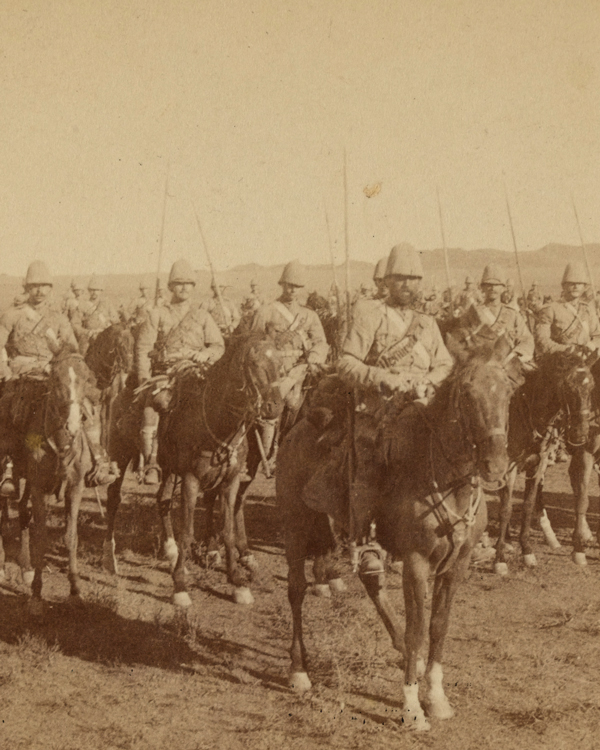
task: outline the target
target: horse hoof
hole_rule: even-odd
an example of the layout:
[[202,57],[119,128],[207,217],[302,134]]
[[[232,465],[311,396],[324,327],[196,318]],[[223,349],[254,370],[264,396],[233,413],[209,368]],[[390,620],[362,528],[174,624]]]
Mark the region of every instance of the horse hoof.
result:
[[529,568],[532,568],[537,566],[537,561],[535,555],[536,554],[530,553],[532,554],[527,554],[523,555],[523,561],[525,566]]
[[234,603],[244,605],[250,605],[254,603],[254,598],[251,591],[248,587],[235,587],[233,594],[233,599]]
[[422,711],[417,712],[416,715],[414,711],[403,711],[402,722],[403,727],[411,731],[429,731],[432,727]]
[[290,688],[298,692],[305,692],[311,689],[312,685],[310,680],[306,672],[292,672],[289,677],[288,684]]
[[206,564],[208,568],[216,567],[222,565],[222,559],[220,553],[217,551],[211,551],[207,553],[206,560]]
[[29,600],[28,607],[29,614],[33,617],[38,618],[42,618],[44,613],[44,606],[42,600],[34,597]]
[[242,566],[249,570],[253,572],[258,570],[258,564],[253,554],[249,554],[239,558],[239,562]]
[[572,559],[575,564],[582,567],[587,565],[587,561],[585,553],[581,552],[572,552]]
[[508,567],[507,563],[503,562],[496,562],[494,568],[495,572],[497,575],[504,576],[508,575]]
[[331,598],[331,590],[328,584],[314,584],[311,590],[314,596],[325,598]]
[[347,591],[347,586],[343,580],[344,579],[337,577],[339,578],[330,579],[328,583],[331,593],[341,593]]
[[118,566],[115,554],[115,544],[114,540],[104,541],[103,548],[102,568],[107,572],[114,575],[118,575]]
[[178,550],[176,542],[173,538],[169,538],[164,542],[163,549],[164,555],[169,564],[171,571],[173,571],[177,563],[178,557]]
[[27,570],[22,573],[23,581],[24,585],[31,586],[33,583],[35,572],[32,570]]
[[182,608],[188,608],[191,606],[192,602],[188,592],[184,591],[179,592],[175,592],[173,596],[173,602],[175,606]]
[[430,718],[434,718],[440,720],[446,720],[450,719],[455,715],[454,711],[445,695],[435,700],[433,699],[426,700],[426,706],[427,714]]

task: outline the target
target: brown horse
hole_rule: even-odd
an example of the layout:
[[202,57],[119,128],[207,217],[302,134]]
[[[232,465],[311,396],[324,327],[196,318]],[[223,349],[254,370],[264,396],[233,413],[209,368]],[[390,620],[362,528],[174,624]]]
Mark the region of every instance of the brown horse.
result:
[[[425,638],[425,603],[428,575],[434,574],[429,654],[426,675],[428,686],[426,702],[431,716],[448,719],[453,713],[443,689],[441,660],[452,598],[468,567],[472,549],[485,528],[488,519],[480,481],[498,481],[509,467],[506,446],[509,401],[519,374],[509,377],[506,359],[510,348],[503,338],[494,347],[475,352],[465,364],[458,365],[428,406],[415,403],[396,413],[388,412],[380,437],[376,487],[371,496],[369,512],[376,524],[378,539],[384,549],[403,561],[403,581],[406,612],[406,634],[384,588],[384,575],[361,566],[359,576],[391,636],[393,644],[405,657],[405,675],[403,720],[407,726],[421,730],[430,728],[418,698],[418,677],[422,672],[422,660],[418,657]],[[311,478],[329,459],[324,436],[310,419],[302,419],[281,444],[276,482],[277,497],[283,513],[288,568],[288,595],[293,615],[290,685],[301,691],[310,687],[302,631],[302,604],[306,589],[305,562],[309,555],[315,555],[315,564],[333,550],[334,542],[325,508],[330,509],[329,497],[321,497],[322,509],[307,504],[304,492]],[[349,517],[346,501],[346,522]]]
[[[65,482],[65,508],[67,523],[65,542],[68,550],[70,591],[72,597],[80,596],[80,580],[77,557],[77,522],[86,477],[93,467],[93,458],[82,426],[91,401],[97,402],[98,396],[94,377],[79,354],[65,349],[52,359],[49,377],[41,376],[16,385],[26,404],[26,410],[10,445],[1,445],[13,456],[16,476],[26,477],[26,489],[19,507],[21,531],[21,548],[19,559],[25,582],[32,585],[31,612],[36,615],[42,615],[42,578],[47,544],[46,529],[46,506],[48,498],[58,492],[61,482]],[[27,505],[29,500],[32,507],[33,525]],[[13,401],[13,410],[20,406]]]
[[[185,570],[194,537],[193,514],[199,492],[203,491],[211,512],[215,499],[220,498],[224,513],[223,534],[226,551],[228,580],[234,585],[234,600],[243,604],[252,601],[248,584],[253,562],[248,548],[243,513],[243,496],[240,492],[240,468],[244,463],[248,446],[247,438],[257,418],[273,419],[279,417],[283,405],[278,383],[281,377],[281,356],[271,338],[262,334],[251,333],[231,337],[225,355],[203,376],[196,367],[184,368],[175,379],[170,408],[161,416],[158,439],[159,443],[158,458],[164,477],[158,492],[158,509],[163,524],[165,553],[172,566],[175,591],[174,600],[178,606],[189,606],[191,601],[187,591]],[[111,422],[109,450],[112,459],[118,462],[122,477],[128,463],[139,454],[138,426],[132,392],[128,389],[118,397]],[[104,566],[116,573],[114,526],[120,499],[122,478],[108,488],[107,533],[104,550]],[[182,478],[181,537],[176,544],[170,513],[175,476]]]
[[[531,524],[534,511],[539,515],[542,528],[549,544],[554,547],[559,546],[543,506],[542,488],[550,452],[560,432],[564,434],[565,443],[572,456],[569,472],[576,497],[576,478],[582,475],[581,466],[589,436],[591,399],[595,382],[590,369],[591,357],[580,352],[567,353],[559,352],[546,355],[541,359],[537,370],[528,374],[524,384],[511,399],[508,440],[510,463],[505,485],[500,491],[500,529],[496,549],[495,571],[501,575],[507,575],[506,548],[508,528],[512,511],[513,489],[519,471],[527,472],[521,519],[520,544],[525,566],[532,567],[537,564],[530,539]],[[578,515],[573,540],[575,561],[583,551],[583,545],[587,542],[585,514]]]
[[106,450],[108,446],[108,426],[110,422],[110,410],[116,398],[125,387],[127,379],[133,367],[134,338],[128,327],[122,323],[116,323],[101,331],[91,342],[85,356],[85,362],[96,377],[97,385],[101,392],[101,444]]

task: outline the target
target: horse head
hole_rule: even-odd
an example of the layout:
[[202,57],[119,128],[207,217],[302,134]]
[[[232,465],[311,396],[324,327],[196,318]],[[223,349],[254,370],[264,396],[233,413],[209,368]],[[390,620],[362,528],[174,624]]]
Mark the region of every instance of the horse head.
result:
[[98,385],[102,389],[109,387],[116,376],[120,376],[123,386],[128,373],[132,372],[133,366],[134,340],[131,332],[127,326],[122,323],[116,323],[103,330],[91,343],[85,357],[85,362],[95,375],[98,381]]
[[513,393],[523,381],[519,365],[511,355],[511,346],[504,337],[499,337],[492,346],[486,345],[474,350],[469,358],[457,366],[451,381],[452,396],[451,401],[455,420],[461,425],[464,442],[469,447],[479,474],[485,482],[500,482],[508,469],[509,460],[507,447],[509,403]]
[[49,398],[50,412],[54,421],[53,430],[64,429],[71,438],[75,437],[82,427],[82,421],[85,417],[85,408],[84,401],[87,397],[94,402],[99,396],[94,376],[79,353],[67,347],[55,355],[51,363],[49,383]]
[[594,379],[591,369],[597,358],[597,352],[590,353],[579,349],[573,351],[553,353],[544,358],[540,366],[540,383],[538,387],[554,396],[551,402],[556,410],[561,409],[565,418],[565,438],[568,450],[584,445],[588,439],[590,428],[590,420],[594,387]]
[[254,339],[249,347],[246,358],[245,376],[251,391],[255,392],[255,405],[258,416],[263,419],[277,419],[283,411],[283,400],[279,386],[283,372],[282,359],[280,353],[271,337]]

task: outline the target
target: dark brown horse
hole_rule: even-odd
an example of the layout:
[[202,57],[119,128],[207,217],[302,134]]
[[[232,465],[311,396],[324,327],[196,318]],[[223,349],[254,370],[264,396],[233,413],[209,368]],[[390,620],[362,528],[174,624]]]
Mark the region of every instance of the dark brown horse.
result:
[[[21,547],[19,559],[25,583],[32,583],[31,612],[37,615],[42,615],[42,572],[44,568],[47,541],[46,532],[46,506],[48,498],[57,493],[61,483],[65,482],[65,508],[67,523],[65,538],[69,559],[70,596],[80,597],[80,580],[77,557],[78,534],[77,529],[78,516],[86,477],[93,467],[93,458],[82,426],[91,403],[99,400],[94,377],[79,354],[65,349],[52,360],[50,376],[16,383],[15,388],[23,397],[24,411],[20,417],[10,445],[1,446],[14,458],[15,474],[26,479],[26,491],[20,503]],[[33,525],[27,506],[29,500],[32,507]],[[18,401],[13,400],[13,409],[19,409]]]
[[[452,598],[468,567],[472,549],[485,528],[488,519],[480,481],[497,481],[503,477],[509,464],[506,448],[509,402],[519,373],[509,374],[506,359],[511,349],[503,338],[493,347],[475,352],[465,364],[458,365],[429,405],[414,404],[396,412],[388,411],[379,439],[377,466],[368,511],[376,525],[378,539],[384,549],[403,561],[403,581],[406,612],[406,634],[386,594],[383,573],[372,574],[362,565],[358,574],[391,636],[394,647],[405,656],[405,675],[403,720],[407,726],[420,730],[430,728],[418,698],[418,679],[423,667],[419,653],[426,637],[425,602],[428,576],[435,575],[430,626],[429,657],[425,674],[428,685],[426,701],[431,717],[448,718],[453,712],[444,693],[441,660]],[[278,500],[283,514],[288,568],[288,594],[293,616],[290,685],[299,690],[310,688],[302,629],[302,604],[306,589],[305,561],[312,554],[316,563],[333,550],[334,542],[325,508],[330,511],[330,497],[320,497],[320,509],[312,496],[309,507],[304,489],[329,458],[326,437],[310,419],[302,419],[281,444],[276,482]],[[349,514],[346,502],[346,521],[349,526]]]
[[101,444],[106,450],[108,446],[108,426],[110,422],[110,410],[116,398],[125,387],[127,379],[133,368],[134,337],[128,327],[122,323],[117,323],[108,327],[98,334],[91,342],[85,356],[85,362],[96,377],[97,385],[101,392]]
[[[548,464],[549,454],[561,433],[572,457],[569,472],[574,492],[577,488],[575,477],[581,476],[581,464],[590,432],[591,399],[594,381],[590,367],[590,357],[580,352],[565,353],[559,352],[546,355],[540,360],[537,371],[528,373],[524,384],[515,394],[511,401],[508,446],[510,465],[505,485],[500,491],[500,530],[496,548],[495,571],[501,575],[507,574],[506,551],[507,534],[512,510],[513,490],[518,472],[526,471],[525,491],[521,519],[520,543],[524,564],[530,568],[537,563],[530,539],[531,524],[534,513],[538,515],[548,543],[553,547],[560,546],[552,530],[543,505],[543,479]],[[574,555],[579,557],[586,542],[585,512],[576,524],[573,537]]]
[[[158,459],[164,478],[158,492],[158,507],[163,525],[165,553],[173,568],[174,602],[180,606],[189,606],[191,601],[187,591],[185,570],[194,537],[194,510],[199,492],[203,492],[211,515],[214,501],[220,498],[224,517],[223,534],[226,551],[228,580],[234,585],[234,599],[241,603],[251,602],[251,594],[248,585],[253,564],[246,536],[239,474],[247,453],[249,435],[257,418],[276,419],[282,411],[282,400],[278,385],[281,375],[281,357],[271,338],[262,334],[252,333],[232,337],[223,357],[204,375],[195,367],[184,368],[176,378],[169,410],[160,416]],[[132,392],[127,390],[118,397],[111,422],[110,447],[111,459],[118,461],[122,476],[128,463],[139,454],[138,426]],[[114,523],[119,504],[122,478],[109,487],[107,513],[108,522],[104,553],[106,568],[116,571],[114,552]],[[176,544],[171,519],[171,503],[174,479],[177,475],[182,479],[181,536]]]

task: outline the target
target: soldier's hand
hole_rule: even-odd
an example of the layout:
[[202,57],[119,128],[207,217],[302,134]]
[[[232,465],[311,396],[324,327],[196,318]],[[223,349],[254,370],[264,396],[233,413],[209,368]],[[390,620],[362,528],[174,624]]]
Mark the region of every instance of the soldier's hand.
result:
[[203,352],[197,352],[193,354],[191,358],[194,363],[199,364],[205,364],[207,361],[208,357],[207,353],[202,351]]
[[411,384],[405,377],[394,373],[389,373],[387,372],[382,374],[379,381],[379,386],[381,391],[385,396],[387,393],[404,392],[410,390]]

